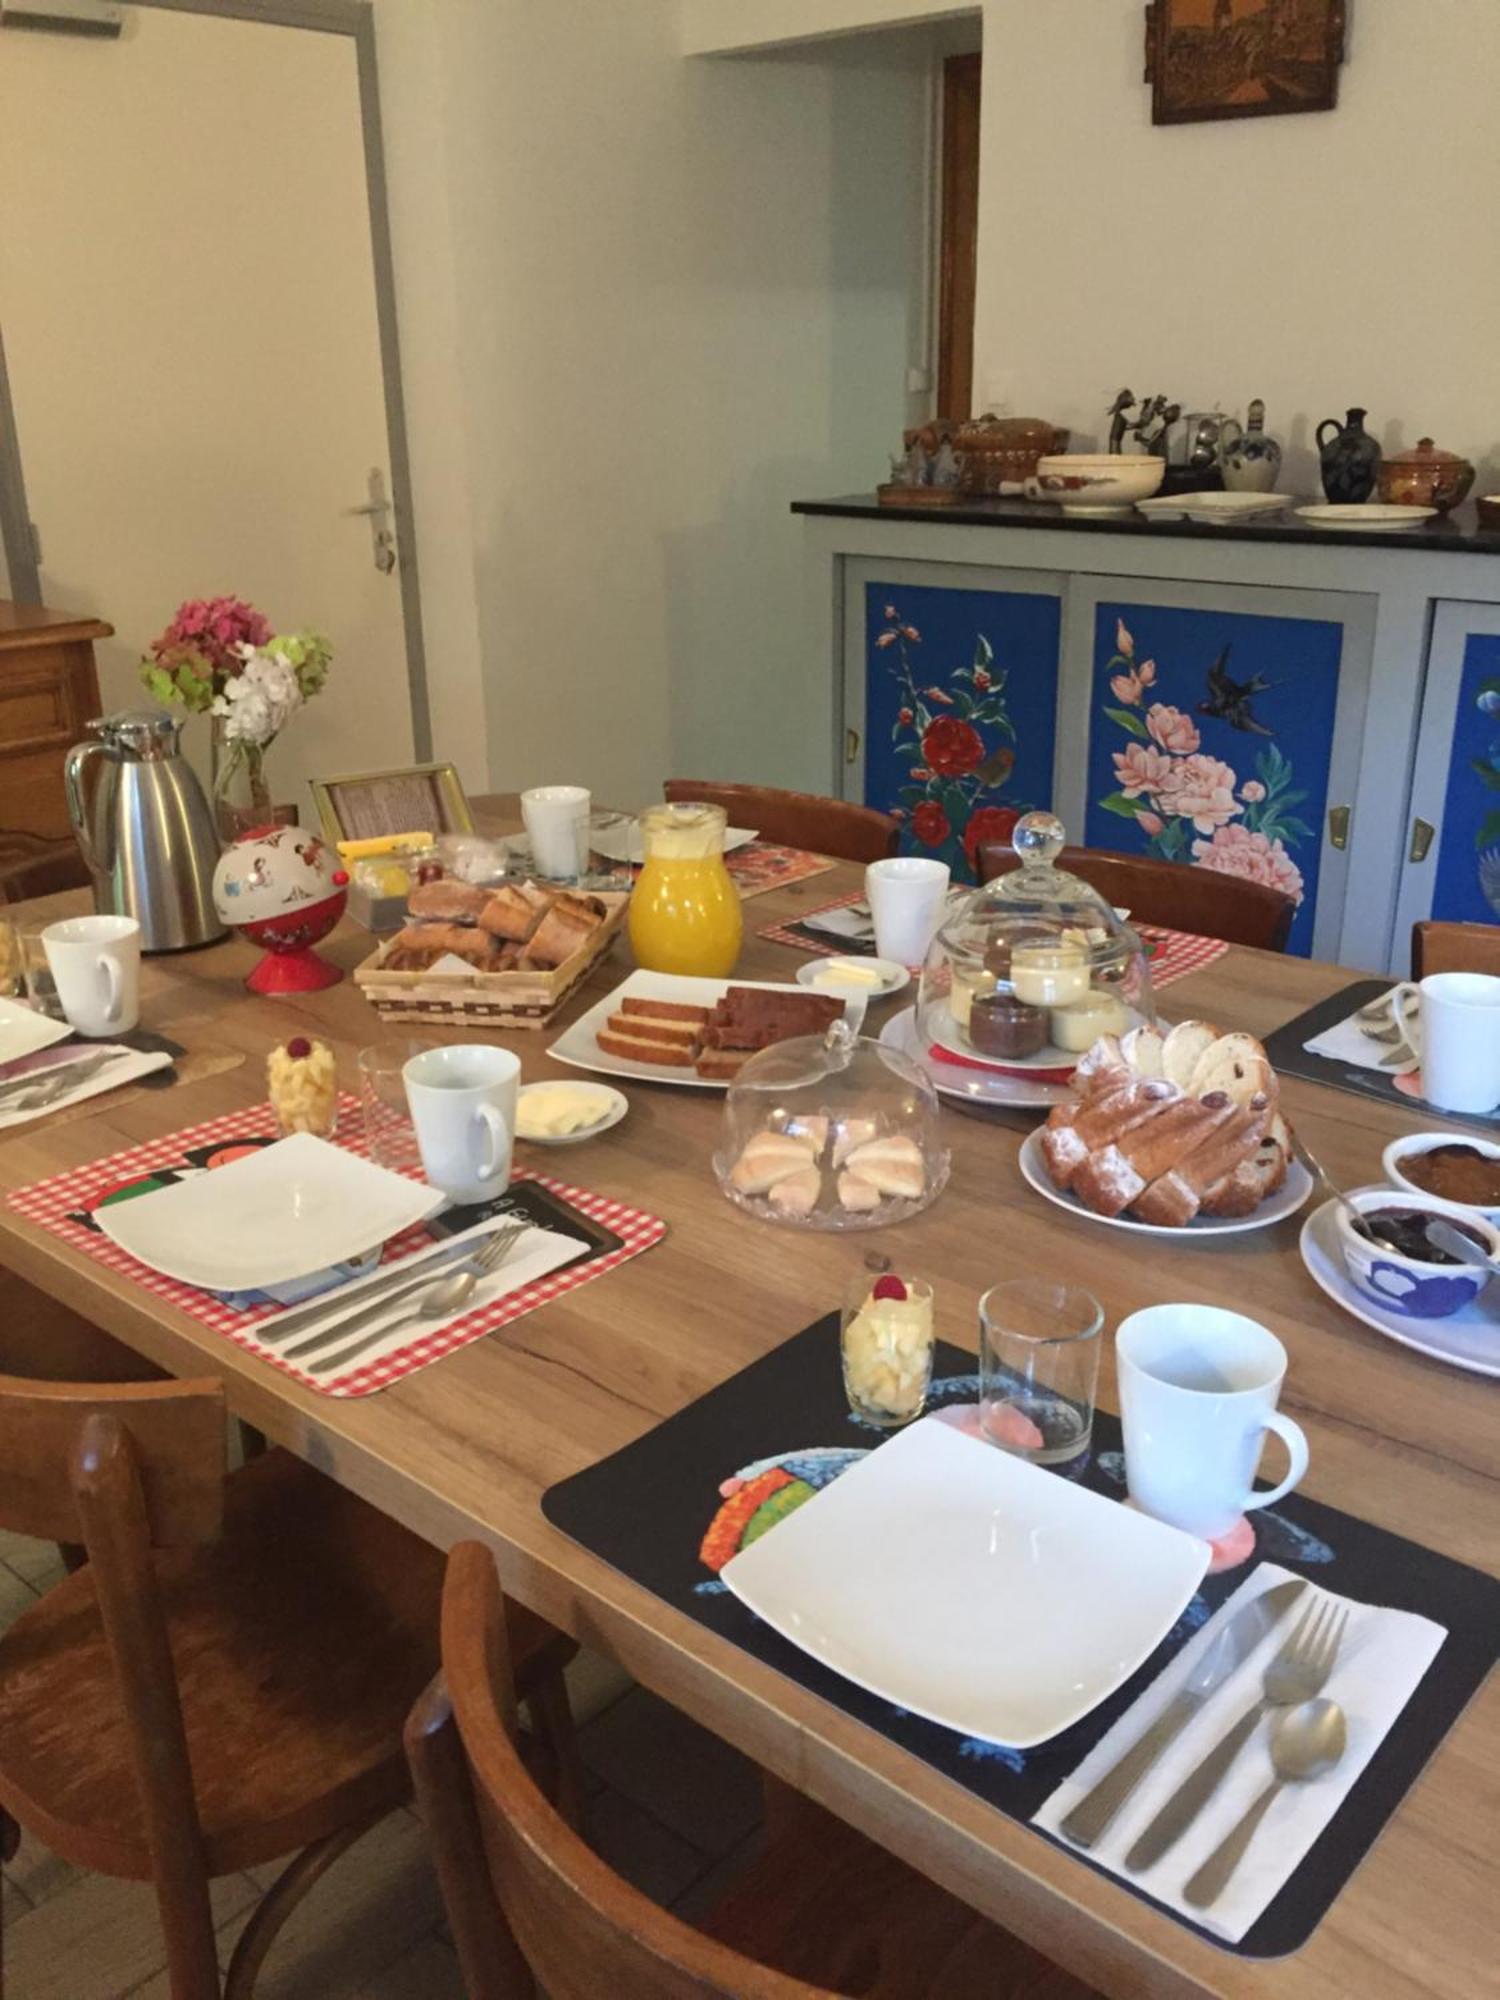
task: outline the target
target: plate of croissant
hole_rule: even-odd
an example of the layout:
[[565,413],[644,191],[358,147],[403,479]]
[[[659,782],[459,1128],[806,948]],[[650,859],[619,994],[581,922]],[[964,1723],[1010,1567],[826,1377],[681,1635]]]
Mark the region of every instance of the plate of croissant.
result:
[[1278,1080],[1260,1041],[1244,1033],[1227,1034],[1208,1022],[1188,1021],[1166,1030],[1143,1024],[1122,1037],[1102,1036],[1080,1061],[1067,1096],[1021,1147],[1023,1177],[1046,1198],[1093,1219],[1152,1234],[1228,1234],[1267,1226],[1300,1210],[1312,1192],[1313,1178],[1293,1153],[1290,1131],[1280,1111]]

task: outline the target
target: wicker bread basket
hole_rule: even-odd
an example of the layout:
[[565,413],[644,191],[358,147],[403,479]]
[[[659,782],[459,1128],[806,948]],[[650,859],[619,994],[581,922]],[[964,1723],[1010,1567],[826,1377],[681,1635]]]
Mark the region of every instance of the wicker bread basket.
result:
[[435,973],[431,971],[387,971],[381,964],[392,943],[388,941],[354,971],[355,982],[375,1010],[389,1021],[436,1027],[542,1028],[550,1023],[572,991],[609,949],[623,925],[630,897],[622,893],[601,893],[609,913],[575,954],[556,969],[523,968],[494,972]]

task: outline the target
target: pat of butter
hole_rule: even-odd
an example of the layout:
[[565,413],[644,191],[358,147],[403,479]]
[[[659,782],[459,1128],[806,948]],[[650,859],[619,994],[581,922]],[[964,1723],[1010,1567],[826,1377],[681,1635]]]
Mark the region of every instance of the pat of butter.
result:
[[814,976],[813,984],[819,989],[880,988],[884,983],[883,975],[871,967],[852,962],[843,962],[820,970]]
[[535,1091],[521,1098],[517,1114],[517,1135],[524,1138],[567,1136],[596,1125],[608,1113],[611,1100],[605,1092],[580,1091],[557,1088]]
[[1122,1002],[1116,996],[1091,991],[1086,997],[1052,1009],[1050,1016],[1050,1034],[1054,1045],[1073,1053],[1085,1053],[1101,1035],[1124,1033],[1129,1023],[1127,1012]]

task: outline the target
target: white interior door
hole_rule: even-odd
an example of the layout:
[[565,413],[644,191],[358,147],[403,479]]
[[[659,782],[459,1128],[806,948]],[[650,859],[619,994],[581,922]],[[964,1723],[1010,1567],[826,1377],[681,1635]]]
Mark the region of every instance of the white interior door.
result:
[[[366,504],[372,470],[391,488],[355,43],[347,35],[133,6],[119,41],[0,31],[0,312],[30,512],[39,530],[44,601],[108,619],[118,636],[98,651],[106,708],[143,703],[135,665],[182,599],[230,593],[251,599],[280,630],[313,625],[331,638],[336,656],[328,687],[289,727],[267,762],[275,796],[308,807],[305,778],[412,761],[413,730],[399,572],[377,569]],[[187,732],[202,758],[208,733],[201,722]]]

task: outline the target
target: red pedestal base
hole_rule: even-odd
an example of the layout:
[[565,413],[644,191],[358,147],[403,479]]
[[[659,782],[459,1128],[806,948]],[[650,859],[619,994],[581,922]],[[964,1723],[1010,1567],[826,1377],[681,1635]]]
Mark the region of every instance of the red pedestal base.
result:
[[243,982],[249,991],[262,995],[315,992],[328,988],[343,980],[344,970],[321,957],[308,946],[291,952],[267,953]]

